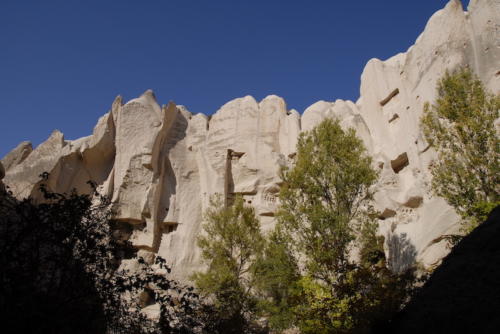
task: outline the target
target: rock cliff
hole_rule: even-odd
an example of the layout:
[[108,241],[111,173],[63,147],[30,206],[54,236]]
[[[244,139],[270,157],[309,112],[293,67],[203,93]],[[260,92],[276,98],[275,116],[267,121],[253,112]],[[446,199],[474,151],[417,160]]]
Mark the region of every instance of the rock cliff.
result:
[[497,207],[490,215],[488,219],[470,234],[463,239],[443,260],[442,264],[434,271],[428,280],[404,309],[395,316],[388,327],[381,329],[379,333],[403,333],[407,334],[430,333],[494,333],[499,331],[500,325],[500,318],[496,315],[500,305],[500,288],[497,283],[500,277],[500,269],[497,264],[500,259],[500,245],[498,241],[500,237],[500,207]]
[[456,231],[458,217],[443,199],[433,196],[429,189],[430,179],[429,166],[437,155],[424,139],[419,124],[424,102],[434,100],[436,83],[446,70],[469,65],[490,90],[498,94],[500,87],[500,2],[496,0],[472,0],[466,12],[459,1],[453,0],[430,18],[424,31],[407,51],[384,61],[372,59],[366,65],[361,78],[360,99],[356,102],[337,100],[333,102],[320,101],[313,104],[300,115],[296,110],[288,110],[283,98],[272,95],[259,102],[249,95],[228,102],[210,117],[202,114],[193,115],[184,107],[171,102],[161,108],[152,91],[147,91],[140,97],[124,103],[120,96],[115,99],[109,112],[101,117],[90,136],[71,141],[65,139],[56,129],[47,140],[33,150],[31,144],[24,142],[2,159],[6,172],[4,180],[16,197],[36,196],[40,173],[50,172],[49,186],[55,191],[66,192],[74,188],[81,192],[89,192],[88,180],[96,181],[101,191],[112,198],[116,218],[129,233],[131,240],[141,253],[157,253],[169,260],[178,276],[186,277],[200,265],[199,251],[196,246],[196,237],[200,231],[203,213],[211,194],[222,193],[227,200],[240,193],[247,203],[255,207],[265,230],[272,228],[280,183],[279,171],[281,166],[293,164],[297,139],[301,131],[309,130],[326,117],[338,118],[344,127],[354,127],[382,172],[376,188],[375,206],[380,212],[380,233],[386,236],[386,249],[391,267],[398,272],[417,259],[428,267],[440,260],[447,252],[442,236]]

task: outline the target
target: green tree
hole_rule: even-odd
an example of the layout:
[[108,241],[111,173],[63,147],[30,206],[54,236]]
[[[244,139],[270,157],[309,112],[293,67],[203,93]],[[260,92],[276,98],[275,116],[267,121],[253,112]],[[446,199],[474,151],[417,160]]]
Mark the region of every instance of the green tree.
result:
[[327,119],[312,130],[301,135],[297,145],[297,159],[294,167],[283,174],[284,184],[280,193],[281,208],[277,219],[286,231],[290,232],[296,244],[297,251],[305,256],[306,271],[313,279],[318,280],[329,286],[339,283],[346,279],[345,274],[351,266],[349,255],[359,224],[365,217],[365,206],[371,198],[370,186],[377,180],[377,173],[371,166],[372,161],[366,152],[363,144],[352,129],[344,131],[337,121]]
[[209,207],[205,213],[205,222],[203,226],[203,233],[198,239],[198,244],[201,249],[203,258],[208,266],[207,271],[195,273],[192,278],[200,291],[203,295],[213,297],[219,324],[215,329],[222,333],[241,333],[250,331],[250,325],[255,313],[257,300],[252,292],[254,284],[254,273],[256,260],[262,252],[264,245],[264,239],[260,230],[260,224],[255,214],[253,207],[245,205],[242,197],[238,196],[232,206],[225,206],[221,196],[216,196],[211,199]]
[[432,188],[437,195],[443,197],[457,212],[462,218],[463,232],[469,231],[481,222],[485,220],[489,212],[500,203],[499,191],[500,171],[499,165],[500,145],[494,123],[499,116],[500,108],[500,95],[495,96],[487,92],[478,78],[468,69],[460,69],[452,73],[447,72],[437,85],[437,98],[433,106],[427,103],[424,108],[424,114],[422,118],[423,131],[427,141],[435,148],[438,154],[438,159],[432,164],[431,171],[433,176]]
[[[396,275],[387,270],[383,248],[383,238],[376,235],[377,224],[370,217],[371,188],[378,176],[362,142],[356,135],[353,129],[343,130],[338,121],[327,119],[312,130],[301,135],[297,147],[297,159],[293,168],[283,171],[283,184],[280,194],[280,209],[278,213],[278,228],[283,230],[291,252],[302,269],[287,300],[293,311],[293,320],[303,333],[367,333],[376,323],[385,321],[398,309],[405,298],[413,276],[405,278]],[[354,256],[355,248],[359,254],[357,261]]]
[[290,242],[278,225],[267,237],[262,255],[257,261],[254,273],[255,277],[255,288],[258,298],[258,305],[259,314],[268,319],[269,327],[275,331],[282,331],[294,326],[294,306],[301,302],[298,282],[300,277],[297,261],[290,247]]

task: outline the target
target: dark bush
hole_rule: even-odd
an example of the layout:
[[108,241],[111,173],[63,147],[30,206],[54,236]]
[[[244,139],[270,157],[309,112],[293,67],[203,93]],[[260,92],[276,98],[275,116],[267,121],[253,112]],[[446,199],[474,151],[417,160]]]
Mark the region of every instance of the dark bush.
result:
[[[208,319],[210,308],[201,304],[193,289],[168,278],[169,268],[160,256],[148,262],[141,258],[137,259],[137,269],[132,272],[120,270],[119,255],[131,250],[129,243],[116,240],[112,237],[111,211],[108,199],[96,193],[88,195],[53,193],[42,184],[43,202],[37,203],[32,199],[17,200],[5,190],[0,195],[0,311],[3,333],[188,333],[203,329],[200,319]],[[146,317],[142,310],[138,296],[145,291],[160,308],[159,320],[154,321]]]

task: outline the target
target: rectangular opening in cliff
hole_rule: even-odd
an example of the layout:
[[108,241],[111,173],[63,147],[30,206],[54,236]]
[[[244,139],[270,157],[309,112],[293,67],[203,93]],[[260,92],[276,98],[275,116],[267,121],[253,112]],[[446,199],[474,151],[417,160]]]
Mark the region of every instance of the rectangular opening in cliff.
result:
[[238,160],[246,153],[244,152],[236,152],[232,150],[229,149],[228,152],[228,154],[232,160]]
[[383,106],[384,106],[394,97],[399,94],[399,90],[400,89],[396,88],[384,99],[380,101],[380,105]]
[[378,218],[381,220],[384,220],[388,218],[394,217],[396,215],[396,211],[393,210],[388,208],[385,208],[383,212],[379,214]]
[[403,205],[410,208],[417,208],[421,206],[423,202],[423,197],[421,196],[413,196],[409,198]]
[[408,154],[405,152],[401,154],[396,158],[397,159],[391,160],[391,166],[393,170],[396,174],[398,173],[407,166],[409,165]]

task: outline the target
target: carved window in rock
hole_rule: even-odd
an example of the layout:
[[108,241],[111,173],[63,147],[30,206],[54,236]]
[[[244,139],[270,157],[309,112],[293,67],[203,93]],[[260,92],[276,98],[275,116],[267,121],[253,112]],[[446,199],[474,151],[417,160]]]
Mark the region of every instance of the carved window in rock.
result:
[[277,201],[277,197],[279,190],[280,189],[274,188],[270,188],[263,193],[263,201],[269,205],[275,205]]
[[397,174],[407,166],[409,165],[409,161],[408,156],[406,152],[405,152],[401,154],[396,158],[397,159],[391,160],[391,166],[395,174],[396,173]]
[[245,153],[246,152],[237,152],[230,149],[228,149],[227,155],[228,159],[233,160],[233,161],[236,160],[236,161],[240,159]]
[[260,216],[273,217],[275,216],[275,212],[278,200],[278,196],[279,188],[269,188],[262,193],[262,195],[261,199],[264,205],[261,209],[259,213]]
[[232,192],[227,194],[226,199],[226,205],[229,206],[233,205],[237,197],[240,196],[243,198],[243,202],[250,205],[253,201],[254,200],[255,192],[251,191],[252,192]]
[[162,231],[164,234],[168,234],[176,231],[178,226],[178,223],[164,223],[162,227]]
[[266,192],[263,197],[265,202],[269,204],[275,204],[276,200],[276,196],[273,194]]
[[384,220],[388,218],[394,217],[396,215],[396,211],[393,210],[388,208],[385,208],[385,210],[379,214],[378,218],[381,220]]

